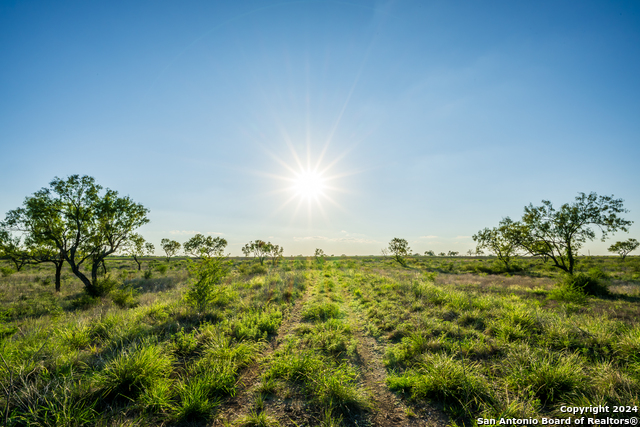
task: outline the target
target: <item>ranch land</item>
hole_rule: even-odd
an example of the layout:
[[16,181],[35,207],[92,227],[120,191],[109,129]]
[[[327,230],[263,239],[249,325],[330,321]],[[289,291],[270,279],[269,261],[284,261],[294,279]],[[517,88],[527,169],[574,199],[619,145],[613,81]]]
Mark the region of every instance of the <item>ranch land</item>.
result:
[[[408,257],[404,267],[389,257],[335,257],[284,257],[275,265],[250,258],[206,259],[144,257],[141,270],[130,257],[107,257],[99,296],[90,296],[65,265],[60,292],[54,290],[52,264],[26,265],[17,273],[8,260],[0,260],[0,425],[14,426],[470,426],[501,419],[562,420],[580,417],[566,411],[566,407],[606,407],[610,410],[588,416],[603,421],[637,418],[640,401],[640,257],[580,257],[573,279],[539,258],[517,258],[508,271],[493,257]],[[585,293],[579,288],[588,282],[593,291]]]

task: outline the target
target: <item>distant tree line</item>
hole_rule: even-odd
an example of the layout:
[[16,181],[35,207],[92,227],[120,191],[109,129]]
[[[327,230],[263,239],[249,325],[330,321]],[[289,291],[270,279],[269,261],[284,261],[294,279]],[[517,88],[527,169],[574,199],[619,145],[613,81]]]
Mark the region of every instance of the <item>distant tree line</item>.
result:
[[[98,295],[99,271],[106,272],[104,260],[107,256],[119,253],[132,257],[140,270],[142,257],[155,254],[155,247],[134,230],[149,222],[148,209],[126,196],[121,198],[116,191],[97,185],[93,177],[73,175],[65,179],[55,178],[45,187],[25,199],[22,206],[8,212],[0,225],[0,257],[8,258],[19,272],[26,264],[51,263],[55,265],[55,290],[60,291],[62,266],[66,263],[83,284],[88,295]],[[587,242],[595,239],[597,229],[603,242],[609,234],[619,231],[627,231],[632,222],[624,219],[620,215],[627,212],[623,207],[623,200],[608,196],[580,193],[574,203],[566,203],[556,210],[549,201],[543,201],[541,206],[526,206],[521,220],[515,222],[508,217],[503,218],[496,227],[483,229],[473,236],[478,248],[466,252],[470,256],[483,254],[486,249],[504,263],[507,270],[511,269],[513,258],[522,255],[540,256],[562,271],[573,274],[579,249]],[[163,238],[160,245],[169,262],[183,247],[185,255],[201,259],[222,258],[228,243],[225,238],[208,236],[198,233],[183,244],[174,240]],[[246,257],[253,256],[262,266],[268,258],[275,266],[283,256],[283,247],[269,242],[255,240],[246,244],[241,250]],[[387,248],[382,249],[382,255],[392,254],[398,263],[405,267],[412,252],[406,239],[393,238]],[[623,259],[640,245],[635,238],[610,245],[609,251],[620,255]],[[323,263],[327,255],[320,249],[316,249],[314,256],[318,263]],[[453,257],[458,255],[457,250],[437,255]],[[437,256],[433,250],[427,250],[424,256]],[[81,268],[86,265],[90,271],[88,275]]]

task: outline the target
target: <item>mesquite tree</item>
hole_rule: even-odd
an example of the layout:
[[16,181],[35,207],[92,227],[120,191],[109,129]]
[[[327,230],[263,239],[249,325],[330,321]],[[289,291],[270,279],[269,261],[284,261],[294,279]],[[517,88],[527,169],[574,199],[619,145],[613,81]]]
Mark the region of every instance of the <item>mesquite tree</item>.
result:
[[126,245],[124,252],[128,255],[132,257],[137,264],[139,272],[141,270],[141,257],[153,255],[155,251],[155,246],[151,243],[145,241],[144,237],[139,234],[133,233],[130,238]]
[[500,261],[504,263],[507,271],[511,270],[511,259],[519,253],[517,252],[522,250],[518,242],[517,238],[520,228],[519,224],[506,217],[500,222],[498,227],[484,229],[472,236],[473,240],[477,242],[477,253],[481,252],[482,249],[486,249],[494,253]]
[[609,247],[608,250],[610,252],[619,254],[622,258],[623,261],[628,254],[636,249],[640,246],[640,242],[633,238],[631,238],[625,241],[619,241]]
[[406,266],[406,261],[404,257],[408,255],[412,250],[409,248],[407,240],[399,238],[393,238],[389,244],[389,250],[394,256],[396,261],[402,265],[402,266]]
[[255,258],[259,260],[260,264],[263,265],[266,258],[270,256],[272,257],[272,263],[275,265],[282,256],[283,252],[283,248],[270,242],[265,242],[261,240],[257,240],[254,242],[252,241],[245,245],[242,249],[243,254],[247,257],[253,254]]
[[[72,271],[82,282],[87,293],[94,295],[100,292],[96,285],[99,266],[104,265],[104,259],[117,251],[130,237],[135,229],[149,222],[147,216],[148,210],[128,197],[119,197],[117,192],[108,188],[102,193],[103,187],[95,183],[95,178],[87,176],[72,175],[66,179],[54,178],[48,188],[43,188],[25,199],[23,206],[9,212],[5,221],[5,226],[24,233],[33,245],[47,247],[55,247],[60,255],[70,266]],[[91,278],[87,277],[81,268],[86,261],[91,265]]]
[[226,239],[219,237],[205,236],[201,234],[197,234],[182,245],[185,253],[198,258],[220,256],[224,253],[224,249],[228,245]]
[[175,256],[179,252],[181,245],[179,242],[165,238],[161,239],[161,248],[165,251],[167,262],[169,262],[171,257]]

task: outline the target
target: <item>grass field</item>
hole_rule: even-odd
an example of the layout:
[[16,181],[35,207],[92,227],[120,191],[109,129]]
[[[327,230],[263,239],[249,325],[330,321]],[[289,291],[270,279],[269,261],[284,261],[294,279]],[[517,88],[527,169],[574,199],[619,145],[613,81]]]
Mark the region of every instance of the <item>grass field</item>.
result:
[[[65,269],[61,293],[55,294],[52,268],[38,264],[14,273],[8,261],[0,261],[0,410],[2,426],[149,426],[153,425],[236,426],[415,426],[476,425],[492,419],[558,419],[577,418],[562,408],[608,406],[609,412],[583,414],[603,422],[608,418],[619,420],[640,416],[640,257],[581,257],[578,275],[598,284],[601,295],[589,296],[541,259],[518,259],[508,273],[495,258],[410,257],[407,269],[382,257],[335,257],[318,264],[313,258],[286,258],[275,267],[245,259],[231,259],[230,272],[210,293],[206,308],[188,304],[186,296],[197,281],[197,262],[186,259],[144,259],[142,272],[127,258],[108,258],[105,296],[93,299],[84,294],[81,283]],[[613,412],[623,406],[631,412]]]

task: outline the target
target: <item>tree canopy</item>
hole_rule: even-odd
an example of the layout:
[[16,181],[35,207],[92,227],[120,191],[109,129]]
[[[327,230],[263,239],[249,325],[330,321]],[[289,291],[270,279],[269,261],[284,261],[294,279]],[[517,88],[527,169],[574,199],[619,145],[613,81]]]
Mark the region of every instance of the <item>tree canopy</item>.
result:
[[199,233],[184,243],[183,248],[186,254],[199,258],[204,256],[208,257],[219,256],[223,254],[224,249],[228,244],[226,239],[219,237],[205,236]]
[[[55,247],[61,256],[70,266],[72,271],[83,283],[87,292],[92,295],[97,293],[96,285],[98,269],[106,257],[116,252],[129,238],[135,229],[149,222],[147,216],[148,210],[128,197],[119,197],[117,192],[108,188],[102,193],[103,187],[95,183],[95,178],[88,176],[73,175],[65,179],[55,178],[50,183],[48,188],[43,188],[25,199],[22,207],[9,211],[4,223],[5,227],[22,232],[33,246]],[[88,260],[91,265],[91,280],[79,268]]]
[[627,232],[632,222],[621,218],[619,214],[629,212],[623,208],[623,199],[616,199],[612,196],[599,196],[593,192],[589,194],[579,193],[573,204],[566,203],[556,210],[550,201],[542,200],[542,206],[535,207],[531,204],[525,208],[518,236],[518,242],[530,255],[547,257],[554,262],[554,266],[568,273],[573,274],[578,252],[585,242],[596,239],[596,232],[594,228],[600,231],[600,237],[603,242],[608,235],[620,230]]
[[161,241],[161,246],[164,251],[166,255],[167,262],[170,261],[170,258],[176,255],[179,251],[181,247],[180,243],[174,240],[163,238]]
[[270,256],[272,257],[272,263],[275,265],[282,256],[283,252],[283,248],[278,245],[275,245],[270,242],[265,242],[261,240],[257,240],[254,242],[252,241],[245,245],[242,249],[243,254],[247,257],[253,254],[255,258],[259,260],[260,264],[263,265],[265,259]]
[[140,258],[144,256],[149,256],[154,254],[155,250],[155,246],[151,243],[145,241],[144,237],[137,233],[133,233],[126,244],[123,252],[132,257],[137,264],[139,272],[141,269],[141,262]]
[[406,261],[404,257],[408,256],[412,250],[409,247],[407,240],[399,238],[393,238],[389,244],[389,250],[394,256],[396,261],[402,265],[402,266],[406,266]]
[[628,254],[636,249],[640,246],[640,242],[633,238],[631,238],[625,241],[619,241],[609,247],[608,250],[610,252],[619,254],[622,258],[623,261]]
[[23,245],[20,237],[12,234],[9,230],[0,228],[0,257],[8,258],[16,266],[16,271],[20,271],[24,265],[25,265],[29,262],[30,258],[28,251]]
[[511,261],[521,248],[518,242],[519,225],[507,217],[500,221],[498,226],[491,229],[487,228],[480,231],[476,234],[472,236],[473,240],[477,242],[477,248],[476,253],[481,253],[483,249],[487,249],[496,255],[498,259],[504,263],[507,271],[511,270]]

